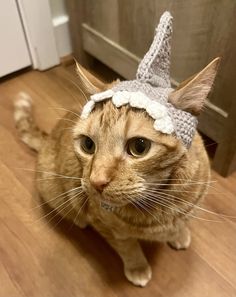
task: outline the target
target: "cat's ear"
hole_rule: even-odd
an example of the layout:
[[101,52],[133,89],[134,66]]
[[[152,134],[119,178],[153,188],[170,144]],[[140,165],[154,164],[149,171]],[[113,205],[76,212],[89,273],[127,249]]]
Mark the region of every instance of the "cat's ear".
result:
[[104,91],[106,88],[106,84],[103,83],[97,79],[91,74],[86,70],[75,60],[76,66],[76,71],[78,76],[79,82],[79,84],[85,94],[90,95]]
[[216,58],[210,63],[201,71],[196,75],[192,77],[180,84],[178,88],[169,95],[169,102],[173,104],[177,108],[191,113],[194,115],[198,115],[203,107],[207,98],[207,96],[211,89],[214,82],[215,76],[216,76],[220,58]]

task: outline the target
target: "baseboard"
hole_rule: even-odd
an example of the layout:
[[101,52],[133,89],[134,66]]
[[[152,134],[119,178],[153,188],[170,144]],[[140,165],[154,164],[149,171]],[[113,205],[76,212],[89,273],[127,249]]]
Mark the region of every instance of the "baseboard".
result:
[[75,62],[74,58],[72,54],[70,54],[65,56],[64,56],[60,58],[60,63],[61,65],[66,67],[71,65],[75,64]]

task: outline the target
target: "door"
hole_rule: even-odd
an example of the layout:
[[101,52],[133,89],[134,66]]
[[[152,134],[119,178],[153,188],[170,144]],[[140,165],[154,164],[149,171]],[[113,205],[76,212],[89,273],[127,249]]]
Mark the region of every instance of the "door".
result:
[[22,24],[17,5],[15,0],[1,0],[0,3],[0,77],[1,77],[16,71],[31,65],[31,61],[29,52],[26,41]]

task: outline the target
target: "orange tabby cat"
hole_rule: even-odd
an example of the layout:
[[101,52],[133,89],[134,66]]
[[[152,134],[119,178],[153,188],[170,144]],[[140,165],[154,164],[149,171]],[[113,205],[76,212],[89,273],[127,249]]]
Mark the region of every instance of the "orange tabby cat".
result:
[[[158,132],[153,127],[153,119],[140,109],[135,109],[127,105],[118,108],[113,105],[110,100],[98,104],[87,119],[81,119],[79,107],[67,113],[63,119],[59,121],[49,136],[42,132],[34,125],[30,100],[22,95],[15,105],[15,120],[22,140],[32,148],[38,152],[37,175],[37,188],[43,199],[64,218],[69,219],[82,228],[89,224],[100,233],[119,254],[124,264],[124,272],[128,280],[139,286],[145,286],[151,278],[151,269],[145,257],[138,241],[139,239],[166,242],[176,249],[186,248],[190,245],[191,235],[187,225],[188,220],[193,214],[194,209],[206,192],[210,174],[209,162],[201,138],[196,132],[191,146],[188,150],[176,137]],[[199,113],[215,78],[218,60],[216,59],[197,75],[183,84],[169,95],[169,100],[176,107],[195,114]],[[88,96],[110,87],[100,83],[90,81],[82,70],[78,68],[79,78],[81,87]]]

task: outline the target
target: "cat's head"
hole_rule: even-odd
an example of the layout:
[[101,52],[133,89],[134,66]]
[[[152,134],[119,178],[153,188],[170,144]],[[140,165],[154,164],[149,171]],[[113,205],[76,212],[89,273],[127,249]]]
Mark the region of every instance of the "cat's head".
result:
[[[83,167],[82,184],[84,191],[95,196],[108,204],[123,205],[137,201],[143,197],[146,190],[152,188],[153,184],[157,185],[167,181],[169,176],[185,160],[188,149],[183,144],[173,133],[169,135],[156,131],[153,126],[153,119],[149,116],[145,110],[131,108],[129,104],[118,108],[112,104],[111,99],[98,103],[90,114],[86,119],[79,119],[74,129],[74,143],[75,151]],[[212,86],[215,76],[219,59],[215,59],[197,75],[181,84],[177,89],[170,94],[168,99],[171,104],[177,108],[188,112],[194,115],[198,115],[203,106],[207,96]],[[91,81],[79,66],[78,70],[80,82],[83,92],[89,95],[111,88],[111,85],[106,85],[95,80]]]

